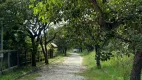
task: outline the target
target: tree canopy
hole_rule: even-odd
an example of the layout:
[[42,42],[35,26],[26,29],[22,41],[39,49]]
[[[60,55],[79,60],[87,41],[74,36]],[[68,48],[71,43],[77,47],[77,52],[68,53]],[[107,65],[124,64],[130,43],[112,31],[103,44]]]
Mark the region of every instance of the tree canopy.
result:
[[[101,60],[105,61],[109,59],[115,55],[111,54],[114,52],[129,56],[130,53],[133,53],[135,57],[131,74],[131,80],[140,80],[140,75],[142,67],[141,59],[142,51],[142,27],[141,29],[142,23],[142,0],[0,0],[0,20],[3,27],[4,25],[4,48],[15,49],[24,47],[26,49],[27,47],[33,51],[31,52],[32,58],[32,66],[36,66],[36,56],[38,49],[38,45],[42,46],[42,50],[46,59],[48,59],[48,53],[46,45],[52,41],[56,43],[56,44],[60,46],[59,48],[66,51],[68,49],[75,48],[88,49],[88,51],[92,49],[96,49],[96,54],[94,58],[96,59],[96,65],[101,69]],[[49,63],[46,60],[45,63]]]

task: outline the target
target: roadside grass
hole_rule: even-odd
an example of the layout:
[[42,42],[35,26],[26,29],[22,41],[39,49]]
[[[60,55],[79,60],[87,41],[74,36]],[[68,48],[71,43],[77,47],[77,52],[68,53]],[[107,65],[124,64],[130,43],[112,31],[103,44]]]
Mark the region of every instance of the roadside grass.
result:
[[19,79],[17,80],[36,80],[36,77],[40,77],[40,75],[38,73],[34,72],[29,74],[28,74],[23,77],[22,77]]
[[83,57],[83,65],[86,66],[87,69],[84,71],[80,73],[79,74],[79,75],[84,76],[86,80],[129,80],[130,73],[132,65],[133,59],[132,61],[133,56],[127,57],[128,56],[123,56],[123,58],[119,56],[114,57],[107,61],[105,61],[101,62],[102,66],[102,69],[98,69],[96,66],[95,60],[94,55],[95,57],[95,51],[93,51],[89,53],[86,51],[85,51],[82,53],[79,54]]
[[[17,68],[14,69],[7,72],[5,72],[1,75],[0,76],[0,80],[13,80],[17,77],[23,74],[24,74],[29,71],[36,68],[44,65],[44,61],[40,61],[42,62],[37,62],[37,67],[32,67],[29,63],[29,65]],[[49,59],[49,64],[59,64],[63,62],[64,61],[63,56],[64,58],[63,54],[59,54],[59,55],[53,58]],[[17,80],[35,80],[35,78],[40,76],[38,73],[34,72],[29,74],[28,74]]]
[[34,69],[34,67],[32,67],[28,65],[29,66],[19,67],[21,68],[16,68],[10,71],[6,72],[5,72],[1,75],[0,76],[0,80],[13,80],[17,77],[21,75],[26,73],[28,71],[32,69]]
[[[65,57],[64,54],[60,54],[56,56],[57,57],[51,58],[49,60],[49,64],[59,64],[63,62],[64,60],[63,56],[64,57]],[[68,56],[68,55],[67,54],[67,56]]]

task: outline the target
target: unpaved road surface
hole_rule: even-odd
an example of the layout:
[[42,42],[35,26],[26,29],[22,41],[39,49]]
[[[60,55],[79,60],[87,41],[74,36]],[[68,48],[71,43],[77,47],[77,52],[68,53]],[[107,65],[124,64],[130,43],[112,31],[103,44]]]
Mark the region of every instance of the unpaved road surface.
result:
[[84,68],[82,65],[82,58],[79,54],[75,53],[69,53],[72,54],[68,57],[63,58],[65,59],[63,63],[62,64],[50,65],[42,67],[41,70],[38,71],[38,72],[41,76],[35,79],[38,80],[84,80],[84,79],[83,77],[76,74],[76,73],[81,72]]

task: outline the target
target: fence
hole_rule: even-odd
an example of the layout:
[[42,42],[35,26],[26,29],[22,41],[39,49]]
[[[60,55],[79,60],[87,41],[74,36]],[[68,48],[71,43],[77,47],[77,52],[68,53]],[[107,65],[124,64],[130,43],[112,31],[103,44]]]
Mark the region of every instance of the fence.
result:
[[[26,65],[31,63],[31,59],[32,59],[31,55],[31,51],[26,51],[26,50],[18,52],[19,51],[13,50],[2,50],[4,51],[0,51],[0,73],[3,71],[8,70],[12,68],[14,68],[20,66]],[[43,51],[38,51],[36,55],[36,62],[39,62],[44,60],[44,56],[42,52]]]
[[[19,57],[19,65],[24,65],[32,63],[31,62],[32,56],[31,55],[31,51],[25,51],[27,50],[23,51],[23,52],[19,54],[18,59]],[[44,56],[42,52],[43,51],[38,51],[36,55],[36,62],[43,61],[44,60]]]
[[6,69],[9,69],[13,67],[17,67],[17,66],[19,62],[18,58],[19,60],[18,55],[16,50],[2,50],[4,51],[0,51],[0,56],[1,54],[0,59],[0,72],[1,72]]

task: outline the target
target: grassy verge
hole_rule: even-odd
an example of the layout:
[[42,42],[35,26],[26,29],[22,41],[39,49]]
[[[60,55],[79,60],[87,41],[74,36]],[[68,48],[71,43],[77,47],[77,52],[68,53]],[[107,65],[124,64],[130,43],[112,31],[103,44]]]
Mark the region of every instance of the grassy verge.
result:
[[84,76],[86,79],[87,80],[129,80],[130,71],[131,71],[132,62],[133,60],[132,61],[133,56],[129,57],[124,56],[123,58],[119,57],[119,56],[111,58],[111,59],[107,61],[101,62],[102,66],[102,69],[97,69],[94,57],[95,55],[95,51],[93,51],[89,53],[86,51],[82,53],[80,53],[83,58],[83,65],[84,65],[88,68],[85,71],[79,74],[80,75]]
[[[36,68],[36,67],[32,67],[31,65],[28,65],[26,66],[14,69],[1,75],[0,76],[0,80],[12,80],[21,75],[24,74],[29,71]],[[56,57],[51,59],[49,59],[49,64],[58,64],[62,62],[63,60],[63,55],[61,54]],[[36,77],[41,76],[37,73],[35,72],[30,74],[29,74],[25,76],[18,80],[35,80]],[[44,64],[44,61],[40,62],[39,63],[38,61],[37,66],[38,67]]]
[[34,67],[29,66],[25,66],[23,67],[17,68],[12,70],[8,72],[4,72],[1,76],[0,74],[0,80],[12,80],[17,77],[23,74],[32,69],[34,69]]

